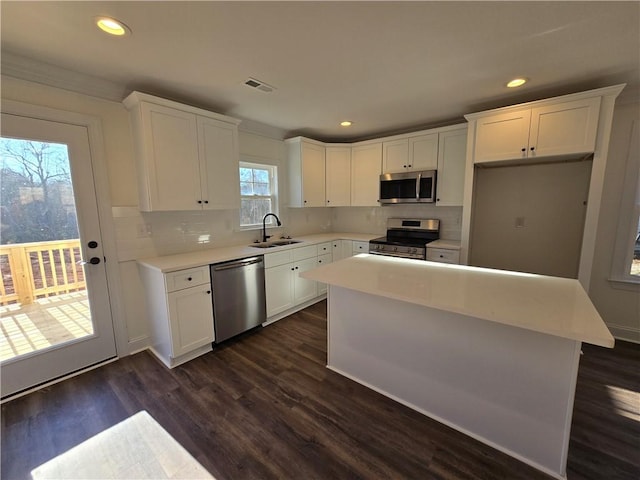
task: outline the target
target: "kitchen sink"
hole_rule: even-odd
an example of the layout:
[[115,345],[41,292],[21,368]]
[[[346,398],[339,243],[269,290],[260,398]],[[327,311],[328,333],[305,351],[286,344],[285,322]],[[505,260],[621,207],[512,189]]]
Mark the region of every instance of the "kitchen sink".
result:
[[270,242],[266,242],[256,243],[249,245],[250,247],[259,248],[271,248],[280,246],[284,246],[294,244],[301,243],[301,241],[288,239],[283,240],[279,240]]

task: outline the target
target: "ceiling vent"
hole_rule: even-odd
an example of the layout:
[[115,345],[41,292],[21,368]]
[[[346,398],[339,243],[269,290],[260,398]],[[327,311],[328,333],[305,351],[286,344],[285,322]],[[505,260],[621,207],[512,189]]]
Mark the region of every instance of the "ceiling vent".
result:
[[272,92],[276,88],[256,79],[249,77],[244,83],[248,86],[259,90],[263,92],[268,93]]

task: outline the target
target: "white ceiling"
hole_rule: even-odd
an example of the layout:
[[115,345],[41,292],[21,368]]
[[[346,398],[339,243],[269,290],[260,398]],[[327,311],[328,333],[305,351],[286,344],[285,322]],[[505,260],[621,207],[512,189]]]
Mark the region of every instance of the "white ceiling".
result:
[[[461,121],[464,113],[625,82],[632,91],[640,85],[640,2],[194,2],[30,2],[1,1],[2,73],[119,101],[134,89],[170,98],[276,127],[289,135],[302,134],[321,140],[350,140]],[[126,23],[134,33],[124,38],[109,37],[95,28],[92,17],[108,14]],[[277,87],[269,95],[243,85],[250,76]],[[521,89],[509,90],[503,85],[514,76],[526,76],[532,80]],[[355,122],[349,130],[337,126],[343,118]]]

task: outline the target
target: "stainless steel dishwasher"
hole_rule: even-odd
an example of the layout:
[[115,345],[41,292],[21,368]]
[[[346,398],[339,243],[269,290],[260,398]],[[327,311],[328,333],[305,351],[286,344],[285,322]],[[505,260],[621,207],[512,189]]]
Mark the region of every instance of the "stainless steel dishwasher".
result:
[[215,336],[215,342],[218,343],[259,325],[266,320],[266,309],[264,263],[263,255],[210,265],[212,283]]

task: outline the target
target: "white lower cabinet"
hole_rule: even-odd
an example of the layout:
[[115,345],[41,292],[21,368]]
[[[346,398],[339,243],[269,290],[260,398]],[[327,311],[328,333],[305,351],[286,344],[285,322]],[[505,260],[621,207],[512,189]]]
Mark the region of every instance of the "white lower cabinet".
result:
[[313,257],[295,262],[293,273],[294,283],[293,293],[294,301],[296,305],[312,299],[318,296],[317,289],[317,282],[300,277],[299,274],[317,267],[317,256]]
[[[316,266],[320,267],[321,266],[331,263],[333,260],[333,255],[332,250],[333,246],[332,243],[327,243],[325,244],[318,245],[318,251],[317,262]],[[327,293],[327,284],[319,282],[317,282],[317,294],[322,295]]]
[[214,335],[212,297],[209,267],[205,266],[166,273],[139,264],[140,272],[146,295],[147,307],[149,313],[152,344],[150,349],[165,365],[171,368],[183,363],[211,350],[211,344],[215,339]]
[[352,255],[356,255],[362,253],[368,253],[369,251],[369,242],[353,241],[352,244]]
[[439,262],[442,263],[459,264],[460,262],[458,249],[432,248],[427,247],[426,259],[429,261]]
[[[267,319],[293,308],[298,305],[318,297],[318,287],[317,282],[301,278],[299,274],[316,267],[318,258],[318,245],[305,246],[264,255],[265,261],[265,281],[267,312]],[[325,247],[330,248],[328,242]]]
[[336,240],[332,242],[332,260],[335,261],[343,259],[352,256],[352,240]]
[[[293,280],[292,264],[287,264],[271,267],[265,269],[265,280],[266,296],[267,316],[268,318],[294,307]],[[268,256],[269,255],[265,255],[265,260]]]
[[172,340],[172,357],[178,357],[188,353],[194,349],[214,341],[212,301],[211,292],[211,286],[208,284],[168,293],[169,320],[171,324]]

